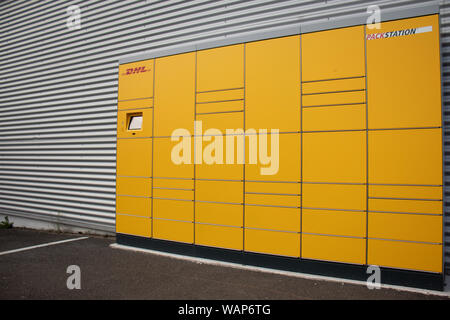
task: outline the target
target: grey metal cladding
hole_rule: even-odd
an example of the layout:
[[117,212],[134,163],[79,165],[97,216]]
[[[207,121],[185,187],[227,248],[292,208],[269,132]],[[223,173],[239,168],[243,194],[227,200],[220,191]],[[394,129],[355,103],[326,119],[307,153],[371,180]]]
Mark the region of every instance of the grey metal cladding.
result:
[[[358,15],[330,20],[317,22],[316,21],[298,24],[293,26],[280,28],[272,28],[267,31],[259,31],[212,41],[210,40],[201,42],[194,45],[186,45],[168,49],[155,50],[145,54],[127,56],[119,58],[119,65],[142,60],[179,54],[187,52],[191,52],[197,50],[202,50],[248,42],[307,33],[359,25],[364,25],[369,17],[369,13],[363,13]],[[425,6],[421,5],[416,7],[405,9],[389,9],[384,11],[380,21],[387,21],[427,15],[439,13],[439,6],[435,4]]]
[[[365,13],[360,15],[356,15],[350,18],[341,18],[325,21],[319,23],[315,22],[302,24],[301,27],[301,33],[307,33],[326,30],[346,27],[356,25],[362,25],[367,23],[367,19],[369,18],[369,14]],[[420,5],[416,7],[406,8],[408,9],[388,9],[384,10],[381,16],[381,22],[407,18],[427,15],[439,13],[439,6],[436,4],[430,4],[432,5],[424,6]]]
[[[115,220],[116,120],[118,59],[125,56],[145,57],[157,51],[164,55],[175,54],[185,46],[203,48],[213,41],[224,43],[232,38],[244,38],[256,40],[263,34],[276,34],[286,29],[296,31],[300,24],[303,32],[311,31],[320,24],[323,30],[326,22],[330,27],[338,25],[342,21],[367,15],[367,6],[375,4],[384,9],[383,20],[389,20],[391,13],[397,17],[401,14],[410,15],[416,10],[434,13],[438,4],[440,9],[443,71],[445,178],[445,259],[450,266],[450,193],[449,187],[450,161],[450,1],[404,0],[323,0],[225,0],[221,1],[199,0],[144,1],[140,0],[83,0],[65,1],[14,0],[0,2],[0,213],[22,216],[103,230],[114,231]],[[81,29],[71,31],[66,27],[67,7],[75,4],[81,7]]]
[[441,45],[442,73],[443,118],[444,164],[444,237],[444,250],[445,272],[447,276],[447,289],[450,288],[450,49],[450,31],[449,27],[450,23],[450,1],[442,1],[440,8],[440,23]]

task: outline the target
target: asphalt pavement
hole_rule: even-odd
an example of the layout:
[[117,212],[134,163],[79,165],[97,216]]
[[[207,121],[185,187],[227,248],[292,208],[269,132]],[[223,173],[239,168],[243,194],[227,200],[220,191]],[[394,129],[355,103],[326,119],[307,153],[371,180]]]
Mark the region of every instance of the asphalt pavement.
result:
[[[114,237],[107,237],[51,232],[14,228],[12,229],[0,229],[0,299],[102,299],[201,300],[206,299],[233,300],[238,299],[255,300],[299,300],[335,299],[354,300],[367,299],[411,300],[450,299],[448,297],[389,289],[370,290],[364,285],[317,280],[196,262],[148,253],[110,248],[115,241]],[[72,273],[67,273],[68,266],[77,265],[80,271],[80,289],[68,289],[67,282]],[[86,237],[89,238],[38,247],[43,244]],[[22,251],[16,251],[28,247],[33,247]]]

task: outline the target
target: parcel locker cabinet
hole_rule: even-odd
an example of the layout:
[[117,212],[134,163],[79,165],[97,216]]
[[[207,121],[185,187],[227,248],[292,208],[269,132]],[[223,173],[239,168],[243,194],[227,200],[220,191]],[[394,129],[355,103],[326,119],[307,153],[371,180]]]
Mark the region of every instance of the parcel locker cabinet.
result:
[[152,213],[153,217],[153,238],[158,239],[190,243],[194,242],[194,228],[193,224],[194,218],[194,165],[190,161],[193,155],[193,135],[195,115],[195,79],[196,53],[185,53],[172,56],[157,58],[155,62],[155,97],[154,148]]
[[[152,55],[148,61],[154,71],[152,77],[135,72],[146,85],[136,85],[121,71],[119,86],[124,82],[126,100],[119,100],[117,158],[117,230],[119,242],[199,256],[208,256],[248,264],[269,265],[296,270],[329,268],[329,272],[367,280],[366,265],[379,265],[388,282],[438,287],[442,285],[443,238],[443,182],[439,33],[438,16],[431,15],[381,23],[381,29],[369,29],[364,25],[345,25],[335,29],[306,27],[294,35],[292,29],[267,40],[264,35],[230,44],[230,40],[178,51],[172,55]],[[263,151],[272,156],[277,155],[276,170],[271,170]],[[226,144],[233,140],[232,155],[227,154]],[[140,66],[140,62],[128,62],[124,65]]]
[[[366,262],[366,181],[367,177],[366,88],[365,53],[364,26],[346,28],[309,33],[301,35],[302,75],[301,104],[303,133],[302,148],[302,258],[361,264]],[[323,50],[325,42],[332,50]]]
[[[245,130],[256,130],[246,136],[245,145],[246,150],[245,179],[245,206],[244,251],[292,257],[296,258],[300,257],[301,199],[300,181],[301,177],[301,131],[300,96],[300,35],[246,43],[245,70],[246,74],[245,83]],[[264,163],[260,152],[265,148],[273,163]],[[273,149],[276,144],[279,148]]]
[[437,272],[442,273],[443,184],[442,169],[442,124],[439,28],[439,16],[428,16],[382,23],[379,30],[367,30],[368,116],[368,263],[390,267]]
[[[256,130],[246,136],[245,145],[246,150],[245,179],[245,210],[244,251],[298,258],[300,254],[300,229],[301,223],[300,202],[301,157],[300,77],[300,35],[247,43],[245,49],[245,130]],[[267,155],[271,155],[271,161],[278,159],[277,163],[262,163],[260,152],[264,145],[267,150]],[[274,144],[279,146],[279,150],[271,149]],[[252,159],[258,159],[256,165]]]
[[[442,132],[440,128],[418,128],[414,129],[378,130],[369,132],[369,159],[368,222],[368,263],[401,268],[438,272],[442,272],[442,215],[443,211],[442,190]],[[417,250],[421,254],[414,254]],[[390,259],[394,256],[395,260]]]
[[[246,76],[245,85],[246,93],[245,100],[246,130],[254,129],[257,133],[246,136],[245,195],[245,208],[244,251],[299,258],[300,254],[300,182],[301,176],[300,133],[300,36],[293,36],[261,41],[246,44]],[[278,164],[263,164],[259,153],[264,144],[267,149],[267,154],[273,156],[277,152]],[[271,148],[275,141],[279,146],[279,152]],[[257,164],[252,163],[251,158],[259,160]],[[261,128],[268,133],[261,133]]]
[[[243,136],[244,120],[244,44],[235,45],[197,51],[196,93],[196,119],[200,124],[196,127],[194,146],[201,150],[202,155],[196,153],[195,178],[195,244],[237,250],[243,250],[243,189],[244,167],[243,162],[226,164],[226,141],[230,139],[234,140],[233,158],[244,152]],[[214,144],[217,138],[221,139],[224,144]],[[219,157],[210,159],[204,157],[210,154]],[[233,130],[232,135],[227,136],[227,130]],[[216,150],[208,152],[213,145]]]
[[152,166],[153,106],[153,95],[154,59],[119,65],[119,82],[117,124],[117,151],[116,186],[116,232],[150,238],[152,230],[151,226]]

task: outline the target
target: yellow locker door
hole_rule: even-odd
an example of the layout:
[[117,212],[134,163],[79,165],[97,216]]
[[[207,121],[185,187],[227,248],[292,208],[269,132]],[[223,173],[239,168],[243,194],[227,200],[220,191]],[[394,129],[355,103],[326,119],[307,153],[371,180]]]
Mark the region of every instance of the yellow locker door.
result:
[[352,27],[323,31],[306,34],[301,35],[302,61],[302,82],[322,80],[326,80],[339,79],[351,77],[361,77],[365,76],[365,58],[364,27],[362,26]]
[[197,180],[195,187],[196,196],[196,200],[203,201],[208,201],[226,203],[230,203],[241,204],[243,200],[243,183],[240,181],[208,180]]
[[152,138],[138,139],[117,139],[117,176],[151,177],[152,173]]
[[442,224],[443,220],[441,215],[404,214],[375,212],[377,213],[369,213],[369,237],[372,238],[422,242],[433,243],[442,243]]
[[386,267],[406,269],[442,273],[442,245],[416,242],[392,241],[387,241],[383,239],[368,239],[368,264],[373,264]]
[[153,218],[153,237],[159,239],[179,242],[183,242],[192,244],[194,235],[194,227],[192,222],[180,221],[175,220],[157,219]]
[[[244,135],[222,135],[219,130],[217,135],[209,134],[194,137],[194,157],[196,165],[196,179],[209,179],[232,180],[243,180],[244,162]],[[242,120],[242,116],[238,114],[219,114],[212,117],[208,117],[204,124],[207,126],[217,126],[228,127],[232,124],[236,124]],[[203,133],[207,133],[206,129]]]
[[242,44],[235,45],[198,51],[197,54],[197,91],[198,93],[216,90],[221,90],[243,88],[244,86],[244,45]]
[[212,202],[205,202],[197,201],[195,204],[195,219],[196,223],[205,224],[218,225],[226,227],[242,227],[243,223],[243,206],[239,204],[235,204]]
[[118,104],[118,110],[123,111],[121,110],[139,109],[143,109],[152,108],[153,106],[153,98],[146,98],[148,99],[129,100],[119,101]]
[[299,257],[300,249],[300,234],[296,232],[286,232],[274,231],[259,229],[247,229],[245,231],[245,251],[293,257]]
[[303,181],[308,182],[347,183],[366,183],[366,133],[363,131],[358,131],[350,132],[335,132],[303,133]]
[[366,240],[361,238],[343,237],[330,236],[315,234],[302,234],[302,258],[320,260],[339,262],[358,264],[365,264],[366,244]]
[[301,134],[297,133],[284,133],[280,134],[266,134],[246,135],[246,150],[245,181],[266,181],[289,182],[300,182],[301,178]]
[[123,64],[119,66],[119,75],[118,98],[119,101],[136,99],[153,98],[153,88],[154,66],[154,59],[150,59],[131,63]]
[[151,237],[152,228],[151,227],[151,223],[152,219],[148,217],[141,217],[128,215],[116,214],[116,232],[131,235],[146,237],[148,238]]
[[318,209],[348,210],[355,211],[364,211],[366,208],[366,185],[360,184],[338,184],[308,183],[304,183],[302,187],[303,197],[303,207],[307,208]]
[[194,127],[195,113],[195,52],[191,52],[167,57],[157,58],[155,64],[155,102],[154,109],[155,123],[154,132],[155,136],[166,136],[179,135],[181,134],[173,131],[177,129],[186,129],[192,136]]
[[310,234],[317,234],[341,236],[365,238],[366,234],[366,212],[331,210],[322,210],[302,209],[302,216],[303,220],[302,225],[302,232]]
[[[440,60],[439,15],[428,16],[381,23],[381,29],[367,29],[367,53],[369,114],[368,123],[370,129],[430,127],[441,126],[441,67]],[[379,38],[379,34],[393,35],[386,38]],[[400,35],[406,31],[414,33],[407,35]]]
[[[222,112],[224,113],[202,114],[197,114],[196,119],[199,122],[201,121],[202,133],[206,136],[219,134],[219,130],[222,135],[227,134],[227,129],[229,134],[234,134],[238,133],[242,134],[241,130],[243,130],[244,115],[243,112]],[[209,143],[205,141],[203,145],[204,147]],[[200,122],[196,125],[200,127]],[[227,143],[224,139],[223,144]]]
[[302,109],[303,123],[303,131],[322,131],[345,130],[364,130],[366,127],[366,104],[358,104],[354,105],[335,106],[333,107],[328,106],[318,107],[305,107]]
[[245,228],[252,228],[276,231],[300,232],[300,208],[291,208],[279,207],[261,206],[249,205],[245,207]]
[[173,140],[167,137],[160,137],[154,138],[154,154],[155,152],[153,172],[154,177],[163,178],[194,179],[194,166],[193,162],[194,156],[194,145],[193,147],[194,138],[187,136],[185,137],[178,137]]
[[212,225],[196,223],[195,226],[195,244],[201,245],[222,248],[236,250],[243,250],[243,233],[241,227],[226,226]]
[[300,132],[300,36],[287,37],[247,43],[245,59],[246,63],[245,103],[246,111],[246,128],[261,129],[277,129],[281,132]]
[[431,185],[438,186],[442,184],[442,134],[441,129],[410,129],[406,130],[380,130],[369,132],[369,184],[404,185]]

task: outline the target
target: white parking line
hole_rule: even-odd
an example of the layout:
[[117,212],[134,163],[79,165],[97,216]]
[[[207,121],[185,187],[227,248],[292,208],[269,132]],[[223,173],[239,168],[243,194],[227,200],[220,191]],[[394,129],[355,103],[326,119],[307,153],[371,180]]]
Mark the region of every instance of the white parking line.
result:
[[81,240],[90,238],[88,237],[79,237],[81,238],[77,238],[64,240],[53,242],[43,244],[39,245],[31,246],[18,249],[11,250],[2,252],[0,252],[0,255],[4,255],[19,252],[29,250],[37,248],[49,246],[63,243]]

